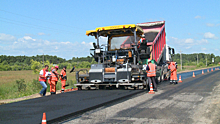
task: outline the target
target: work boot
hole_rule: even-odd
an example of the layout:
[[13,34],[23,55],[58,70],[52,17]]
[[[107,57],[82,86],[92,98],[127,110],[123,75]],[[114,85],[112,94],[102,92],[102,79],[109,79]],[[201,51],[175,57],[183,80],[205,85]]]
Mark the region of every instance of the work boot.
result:
[[156,92],[159,90],[155,89],[153,90]]
[[170,82],[170,85],[174,83],[172,82]]
[[44,95],[39,93],[39,94],[42,98],[43,96]]

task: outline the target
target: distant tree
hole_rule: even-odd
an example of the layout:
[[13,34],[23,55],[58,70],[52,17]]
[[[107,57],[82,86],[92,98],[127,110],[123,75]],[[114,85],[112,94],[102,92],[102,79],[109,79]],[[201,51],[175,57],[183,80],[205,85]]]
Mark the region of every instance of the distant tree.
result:
[[40,62],[36,61],[35,62],[32,58],[31,63],[31,68],[35,74],[39,73],[41,68],[42,68],[42,64]]

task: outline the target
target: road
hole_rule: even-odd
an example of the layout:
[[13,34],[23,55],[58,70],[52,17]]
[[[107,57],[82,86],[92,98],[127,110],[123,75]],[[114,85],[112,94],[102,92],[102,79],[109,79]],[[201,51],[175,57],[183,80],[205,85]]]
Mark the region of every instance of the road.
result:
[[143,92],[143,90],[92,90],[88,91],[78,91],[68,92],[63,94],[51,95],[49,96],[32,99],[17,102],[8,104],[0,105],[0,124],[31,124],[35,123],[37,124],[41,122],[43,113],[46,112],[47,122],[50,123],[56,122],[67,118],[80,113],[102,106],[126,97],[126,98],[139,93]]
[[61,123],[70,124],[88,124],[117,123],[128,124],[132,123],[139,124],[143,124],[147,123],[154,124],[158,123],[171,124],[176,123],[189,124],[193,123],[198,124],[209,124],[211,123],[216,124],[220,124],[220,75],[220,70],[215,70],[217,71],[206,73],[203,75],[198,75],[194,78],[188,78],[182,81],[184,82],[176,85],[170,85],[168,81],[158,86],[159,91],[154,94],[142,93],[130,99],[123,101],[118,102],[118,103],[106,106],[90,111]]

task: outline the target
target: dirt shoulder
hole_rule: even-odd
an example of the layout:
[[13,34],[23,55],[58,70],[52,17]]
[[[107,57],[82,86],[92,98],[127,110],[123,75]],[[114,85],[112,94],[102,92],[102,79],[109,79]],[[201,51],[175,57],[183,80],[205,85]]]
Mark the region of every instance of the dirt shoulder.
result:
[[[0,100],[0,105],[9,103],[16,102],[24,100],[33,99],[34,98],[43,97],[39,95],[41,94],[37,93],[35,94],[33,94],[29,96],[26,96],[19,98],[12,99]],[[47,91],[46,96],[51,95],[49,91],[48,93]],[[55,93],[59,94],[60,92],[60,90]]]
[[220,111],[220,81],[215,83],[218,85],[214,87],[212,92],[211,95],[204,99],[204,103],[199,105],[198,107],[197,105],[197,109],[193,112],[195,112],[192,118],[193,118],[193,119],[195,123],[196,124],[202,124],[200,123],[205,124],[206,123],[212,124],[216,124],[220,122],[220,117],[219,119]]

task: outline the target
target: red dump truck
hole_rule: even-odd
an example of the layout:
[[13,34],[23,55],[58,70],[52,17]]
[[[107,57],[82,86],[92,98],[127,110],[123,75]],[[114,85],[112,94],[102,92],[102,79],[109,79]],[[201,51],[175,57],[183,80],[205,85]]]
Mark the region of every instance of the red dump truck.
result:
[[[147,86],[148,81],[146,75],[145,67],[149,58],[151,61],[157,65],[157,82],[161,82],[165,79],[169,79],[168,66],[165,62],[171,60],[172,56],[174,53],[174,49],[166,45],[165,21],[159,21],[157,22],[150,22],[134,24],[118,25],[113,26],[99,27],[94,30],[87,31],[85,35],[93,36],[97,39],[97,43],[93,43],[94,48],[91,50],[91,54],[98,63],[99,64],[92,64],[90,70],[80,70],[76,72],[76,78],[77,82],[76,86],[77,86],[79,90],[84,88],[89,89],[96,88],[94,89],[117,88],[125,88],[123,89],[132,88],[148,88]],[[106,37],[107,41],[106,44],[101,44],[101,46],[99,41],[100,37]],[[82,71],[86,71],[86,73],[81,74]]]

